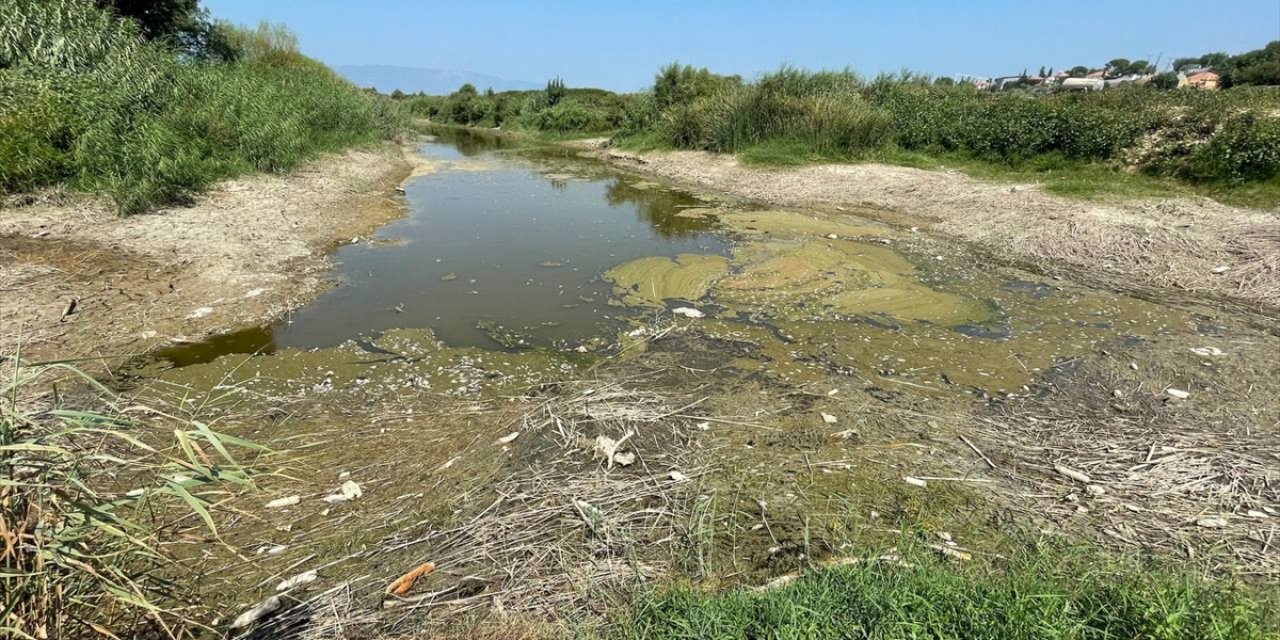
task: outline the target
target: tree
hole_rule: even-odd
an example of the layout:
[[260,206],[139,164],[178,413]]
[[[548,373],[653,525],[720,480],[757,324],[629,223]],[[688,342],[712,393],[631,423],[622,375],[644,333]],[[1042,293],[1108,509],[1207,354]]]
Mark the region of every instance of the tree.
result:
[[137,23],[142,34],[147,39],[167,42],[184,53],[196,57],[224,57],[225,51],[219,45],[214,25],[209,19],[208,12],[199,7],[199,0],[95,0],[99,7],[112,10],[115,14],[123,18],[131,19]]
[[1247,52],[1229,59],[1224,65],[1224,82],[1227,86],[1242,85],[1280,85],[1280,39],[1268,44],[1263,48]]
[[1184,71],[1195,68],[1209,68],[1221,71],[1232,57],[1224,52],[1215,52],[1196,57],[1176,58],[1173,63],[1173,67],[1175,71]]
[[1128,68],[1131,63],[1128,59],[1122,58],[1117,58],[1108,62],[1105,66],[1105,74],[1109,77],[1114,77],[1120,75]]
[[405,98],[406,94],[399,89],[395,89],[390,95],[391,98],[395,100],[401,100]]
[[939,86],[954,86],[955,82],[952,77],[940,76],[934,80],[934,85]]
[[1121,72],[1126,75],[1131,74],[1136,74],[1140,75],[1148,73],[1153,70],[1152,66],[1147,60],[1138,60],[1132,62]]
[[1038,77],[1044,78],[1048,76],[1046,72],[1046,68],[1044,66],[1040,66],[1038,74]]
[[1070,77],[1076,78],[1080,78],[1085,77],[1090,73],[1090,68],[1083,66],[1076,66],[1071,68],[1068,73]]
[[1179,82],[1178,73],[1170,71],[1155,75],[1152,79],[1152,85],[1159,89],[1165,90],[1177,88]]
[[547,108],[553,107],[560,103],[566,95],[566,88],[563,80],[558,76],[548,81],[545,89],[546,103]]

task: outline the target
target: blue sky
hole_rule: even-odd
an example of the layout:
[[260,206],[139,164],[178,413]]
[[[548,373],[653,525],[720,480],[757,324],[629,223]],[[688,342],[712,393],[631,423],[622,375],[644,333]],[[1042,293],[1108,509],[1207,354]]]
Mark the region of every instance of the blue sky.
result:
[[1111,58],[1180,57],[1222,50],[1234,53],[1259,47],[1280,37],[1280,0],[1150,1],[922,0],[914,2],[719,1],[661,0],[622,2],[589,1],[417,2],[405,0],[204,0],[214,16],[250,25],[264,19],[289,25],[298,35],[304,52],[329,64],[383,64],[469,71],[538,82],[559,74],[572,86],[596,86],[617,90],[636,90],[649,84],[658,66],[674,60],[750,77],[786,62],[809,68],[854,68],[866,74],[906,67],[937,75],[1005,75],[1045,66],[1101,65]]

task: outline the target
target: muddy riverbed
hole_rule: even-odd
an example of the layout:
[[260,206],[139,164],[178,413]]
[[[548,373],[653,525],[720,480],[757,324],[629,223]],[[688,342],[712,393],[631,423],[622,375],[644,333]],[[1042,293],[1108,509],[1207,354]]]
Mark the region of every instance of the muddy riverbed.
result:
[[[174,546],[180,556],[210,572],[210,593],[226,594],[229,614],[273,594],[283,580],[314,571],[314,578],[282,589],[294,612],[274,622],[313,629],[432,624],[481,611],[563,620],[604,612],[611,592],[682,575],[712,586],[758,582],[827,560],[895,544],[904,534],[946,548],[951,559],[1004,553],[1030,536],[1077,536],[1124,551],[1217,553],[1246,575],[1273,576],[1280,564],[1274,541],[1280,519],[1280,339],[1273,324],[1203,305],[1167,304],[992,263],[967,246],[908,225],[893,225],[851,212],[788,210],[698,192],[606,167],[558,147],[526,147],[473,132],[439,131],[420,142],[417,176],[405,184],[406,214],[333,253],[332,289],[273,324],[166,350],[133,362],[121,384],[137,399],[270,446],[259,491],[219,501],[220,535],[238,554],[194,533]],[[384,596],[386,584],[427,561],[437,566],[407,597]]]

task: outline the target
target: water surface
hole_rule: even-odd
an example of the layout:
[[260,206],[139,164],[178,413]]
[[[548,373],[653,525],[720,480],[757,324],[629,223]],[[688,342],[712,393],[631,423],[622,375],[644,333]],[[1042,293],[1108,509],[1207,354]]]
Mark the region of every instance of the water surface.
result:
[[725,241],[710,232],[710,222],[676,216],[681,210],[706,204],[692,195],[606,169],[598,163],[576,159],[561,149],[519,147],[498,137],[457,130],[444,130],[424,140],[418,151],[438,168],[405,184],[407,216],[379,229],[372,237],[339,248],[334,254],[336,287],[273,326],[257,328],[166,351],[160,356],[178,365],[204,362],[223,354],[334,346],[350,339],[367,339],[391,328],[428,327],[448,345],[504,349],[527,346],[572,346],[610,329],[626,311],[608,304],[610,287],[598,276],[616,265],[643,256],[725,251]]

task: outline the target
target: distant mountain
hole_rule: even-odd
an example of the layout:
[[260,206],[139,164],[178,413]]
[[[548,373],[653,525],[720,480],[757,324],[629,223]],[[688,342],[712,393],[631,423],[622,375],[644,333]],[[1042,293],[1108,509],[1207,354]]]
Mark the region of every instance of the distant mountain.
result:
[[389,93],[396,89],[406,93],[422,92],[434,95],[450,94],[466,83],[472,83],[480,92],[492,87],[495,91],[533,89],[542,88],[542,84],[528,81],[507,79],[473,72],[383,65],[337,65],[333,69],[360,87],[374,87],[383,93]]

